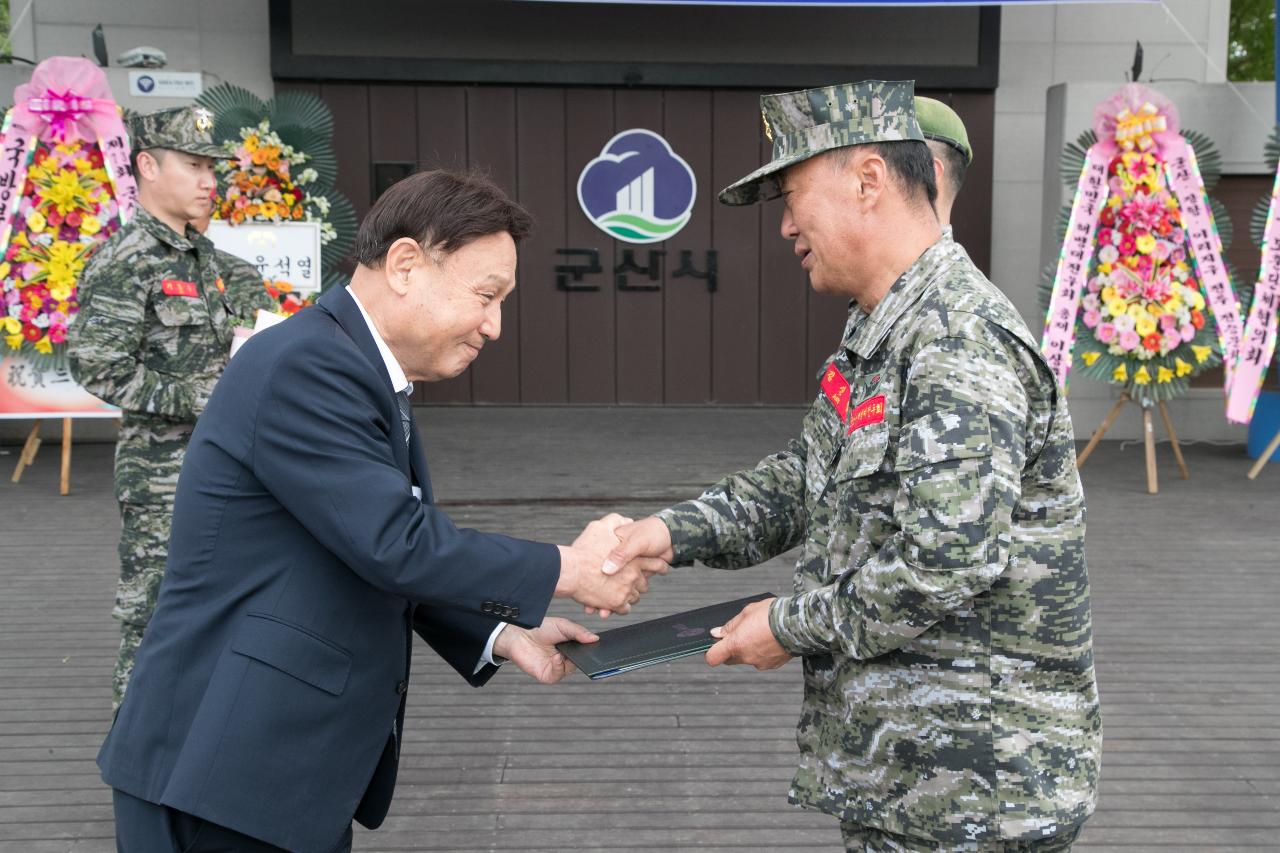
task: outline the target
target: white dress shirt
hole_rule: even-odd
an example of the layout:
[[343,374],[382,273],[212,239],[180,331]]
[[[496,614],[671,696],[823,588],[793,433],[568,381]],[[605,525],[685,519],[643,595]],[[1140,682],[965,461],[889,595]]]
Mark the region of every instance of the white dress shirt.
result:
[[[403,370],[384,341],[358,297],[348,285],[347,289],[360,312],[383,360],[395,393],[412,393],[412,387]],[[484,666],[491,664],[497,665],[492,656],[492,652],[495,640],[507,624],[501,622],[491,634],[474,672],[478,673]],[[420,500],[422,496],[422,489],[418,486],[411,486],[414,496]]]

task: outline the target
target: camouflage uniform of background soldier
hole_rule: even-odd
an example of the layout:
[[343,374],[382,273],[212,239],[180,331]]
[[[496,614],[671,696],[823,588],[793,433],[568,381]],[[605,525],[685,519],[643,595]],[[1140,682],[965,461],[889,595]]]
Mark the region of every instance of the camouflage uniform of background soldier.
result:
[[[676,562],[732,568],[756,564],[799,546],[793,595],[775,599],[769,611],[769,628],[788,653],[803,656],[804,699],[797,735],[801,762],[790,792],[791,802],[838,816],[850,850],[1047,850],[1068,848],[1095,804],[1101,745],[1084,543],[1084,506],[1067,406],[1035,341],[1015,309],[951,239],[941,239],[924,252],[869,315],[852,309],[840,346],[824,368],[848,380],[850,410],[868,413],[852,430],[821,391],[804,418],[801,435],[788,448],[720,482],[698,498],[658,513],[669,528]],[[761,98],[775,160],[720,194],[727,204],[748,204],[777,196],[779,170],[828,149],[859,143],[922,138],[912,111],[912,84],[865,83]]]
[[[113,681],[114,702],[118,706],[128,682],[135,653],[151,615],[166,560],[175,486],[190,433],[227,361],[234,326],[251,323],[257,309],[272,307],[258,274],[247,275],[243,264],[234,270],[207,239],[188,226],[181,235],[138,204],[132,219],[97,250],[86,265],[79,284],[80,312],[68,335],[71,373],[86,389],[123,410],[115,461],[114,487],[124,524],[119,546],[120,572],[114,614],[121,623],[122,639]],[[159,148],[217,158],[227,156],[211,139],[212,117],[204,109],[182,108],[132,118],[128,126],[134,151]]]

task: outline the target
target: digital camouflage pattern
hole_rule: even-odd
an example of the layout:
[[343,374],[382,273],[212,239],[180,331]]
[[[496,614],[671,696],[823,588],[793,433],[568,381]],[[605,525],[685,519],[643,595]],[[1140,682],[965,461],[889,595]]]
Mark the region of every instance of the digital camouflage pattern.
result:
[[137,647],[154,606],[165,563],[176,482],[191,430],[226,363],[235,325],[251,325],[257,309],[272,307],[260,276],[246,277],[245,265],[238,267],[190,227],[182,237],[139,206],[132,220],[98,248],[86,264],[79,283],[81,310],[67,337],[72,376],[89,391],[124,410],[116,450],[114,485],[124,524],[119,547],[121,568],[114,614],[122,623],[122,642],[114,680],[115,702],[121,700]]
[[969,842],[941,844],[934,842],[923,844],[918,840],[872,828],[842,823],[843,842],[847,853],[1069,853],[1079,834],[1079,828],[1061,833],[1050,838],[1037,840],[996,842]]
[[910,140],[924,141],[914,110],[914,81],[878,82],[874,80],[761,96],[761,106],[765,134],[773,144],[771,162],[719,192],[719,201],[731,205],[744,205],[779,197],[778,177],[785,168],[829,150],[859,144]]
[[922,845],[1043,839],[1076,828],[1094,809],[1100,760],[1101,727],[1093,665],[1083,502],[1068,411],[1034,338],[1007,299],[981,275],[954,240],[941,239],[922,254],[869,316],[854,309],[830,367],[847,379],[855,406],[883,396],[883,420],[849,429],[821,391],[788,449],[659,514],[671,531],[677,562],[731,568],[755,564],[801,545],[793,595],[777,599],[770,608],[770,628],[789,653],[803,656],[806,691],[797,735],[801,762],[789,796],[794,803],[832,813],[844,822],[920,839]]
[[204,107],[180,107],[139,115],[130,116],[126,122],[132,151],[162,148],[213,158],[234,159],[223,147],[215,143],[212,137],[214,122],[212,113]]

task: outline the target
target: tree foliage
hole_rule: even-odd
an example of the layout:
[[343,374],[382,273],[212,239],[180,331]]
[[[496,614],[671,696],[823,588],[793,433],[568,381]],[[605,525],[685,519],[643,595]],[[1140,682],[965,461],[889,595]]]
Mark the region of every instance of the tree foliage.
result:
[[1228,54],[1228,78],[1233,81],[1275,80],[1275,0],[1231,0]]

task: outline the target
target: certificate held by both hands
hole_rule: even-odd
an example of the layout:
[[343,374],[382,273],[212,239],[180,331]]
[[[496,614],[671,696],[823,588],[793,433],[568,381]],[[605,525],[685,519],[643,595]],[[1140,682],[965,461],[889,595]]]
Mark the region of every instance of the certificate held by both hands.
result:
[[599,633],[599,641],[588,644],[569,641],[558,644],[556,648],[594,681],[649,666],[704,652],[716,642],[709,631],[730,622],[748,604],[771,597],[774,593],[762,593],[744,598],[684,612]]

